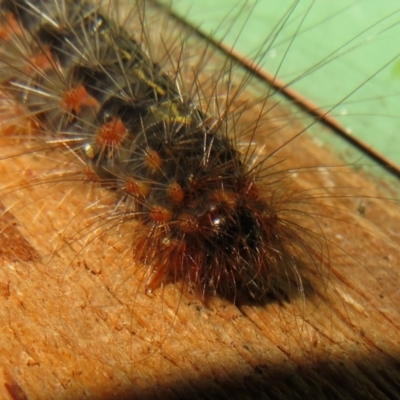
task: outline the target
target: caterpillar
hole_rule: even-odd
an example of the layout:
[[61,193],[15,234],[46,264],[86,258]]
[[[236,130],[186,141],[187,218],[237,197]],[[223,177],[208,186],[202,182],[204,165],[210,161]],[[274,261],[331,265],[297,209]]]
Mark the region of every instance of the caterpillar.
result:
[[[368,200],[368,214],[372,214],[373,199],[382,196],[369,184],[356,194],[347,186],[329,189],[338,175],[349,174],[349,167],[336,161],[328,152],[321,149],[327,168],[316,177],[317,162],[300,168],[281,161],[293,151],[289,145],[296,136],[296,148],[301,148],[305,157],[312,159],[312,140],[302,133],[311,126],[268,95],[252,98],[250,76],[246,73],[233,78],[234,64],[210,45],[196,45],[194,33],[189,30],[182,46],[179,35],[168,38],[153,29],[160,17],[140,2],[124,18],[119,13],[124,3],[99,4],[83,1],[64,2],[20,0],[2,2],[1,58],[3,154],[1,167],[8,168],[1,175],[11,181],[2,188],[2,199],[5,203],[3,237],[11,237],[19,244],[1,255],[23,275],[29,270],[29,280],[45,281],[43,302],[57,301],[57,312],[48,304],[49,322],[44,330],[51,336],[78,355],[92,360],[94,367],[89,371],[107,371],[111,380],[135,382],[146,394],[145,379],[136,373],[137,365],[166,365],[170,351],[193,349],[188,339],[197,323],[220,352],[227,348],[224,327],[242,327],[242,336],[236,343],[247,342],[254,350],[238,350],[237,365],[256,352],[257,329],[251,328],[251,320],[263,334],[260,358],[255,368],[264,371],[268,359],[275,366],[281,351],[292,361],[306,353],[316,359],[325,353],[317,346],[324,335],[362,336],[352,313],[363,308],[363,298],[351,278],[345,279],[346,266],[364,272],[372,288],[383,293],[377,275],[347,249],[345,240],[327,234],[326,221],[335,229],[346,217],[349,234],[368,236],[373,224],[340,208],[358,203],[361,198]],[[53,231],[41,254],[32,234],[10,231],[16,219],[21,227],[33,220],[33,232],[50,221]],[[381,306],[393,303],[397,293],[387,286],[383,292],[389,300],[371,300],[371,312],[387,330],[389,344],[396,340]],[[10,275],[5,278],[4,296],[34,313],[37,306],[22,299]],[[72,363],[68,372],[55,378],[62,390],[75,385],[74,369],[85,378],[91,373]],[[341,333],[328,327],[336,314],[345,320]],[[280,332],[277,344],[267,336],[271,325]],[[41,365],[42,356],[30,352],[29,365]],[[115,389],[90,386],[86,396]],[[348,294],[340,294],[341,279],[350,287]],[[207,65],[213,61],[223,66],[210,73]],[[261,148],[255,145],[263,137],[272,139]],[[330,350],[334,352],[344,339],[337,339]],[[121,345],[125,354],[116,358],[117,345]],[[395,244],[388,243],[393,264]],[[18,377],[23,387],[30,387],[25,378]],[[185,381],[197,375],[188,370]],[[190,45],[199,56],[188,54]],[[70,325],[69,316],[73,315],[77,322]],[[212,350],[205,345],[202,355]],[[396,236],[385,233],[394,243]],[[383,343],[379,350],[389,352]],[[130,33],[135,24],[138,33]],[[12,331],[19,330],[10,321]],[[205,319],[212,321],[206,329]]]
[[[206,297],[209,292],[234,299],[239,291],[257,300],[272,291],[282,272],[287,280],[291,270],[298,274],[295,258],[302,250],[301,240],[285,219],[279,218],[272,199],[277,194],[262,195],[257,186],[257,176],[263,168],[263,163],[255,164],[251,156],[241,157],[237,144],[229,136],[230,128],[224,118],[214,119],[200,110],[191,94],[185,96],[180,91],[175,77],[169,79],[138,46],[137,42],[122,29],[111,25],[98,10],[85,3],[77,5],[79,12],[67,10],[60,20],[58,7],[44,16],[37,13],[31,3],[4,3],[3,9],[19,20],[18,31],[9,26],[11,38],[5,44],[5,53],[11,54],[11,60],[5,60],[4,82],[32,116],[39,132],[57,132],[54,140],[71,149],[90,169],[102,185],[115,192],[116,202],[124,205],[123,213],[116,213],[115,219],[136,219],[142,221],[137,240],[133,243],[135,258],[148,266],[149,271],[145,286],[147,293],[165,284],[184,280],[188,287]],[[18,60],[33,47],[27,59],[32,72],[25,72],[26,66],[16,66]],[[42,98],[55,98],[55,105],[43,104]],[[280,247],[295,242],[300,243],[300,249]],[[26,29],[35,33],[31,42],[27,39]],[[23,77],[12,79],[16,69]],[[70,56],[74,50],[78,60]],[[44,17],[52,23],[43,22]]]

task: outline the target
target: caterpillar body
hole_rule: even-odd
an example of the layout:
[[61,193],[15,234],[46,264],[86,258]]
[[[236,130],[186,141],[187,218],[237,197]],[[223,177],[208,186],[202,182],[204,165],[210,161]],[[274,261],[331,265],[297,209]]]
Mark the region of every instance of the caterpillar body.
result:
[[[68,3],[60,6],[39,3],[39,9],[49,9],[45,15],[37,12],[35,2],[3,2],[3,13],[10,13],[3,25],[8,37],[4,44],[3,68],[3,84],[27,110],[44,141],[54,139],[71,149],[91,170],[102,185],[116,192],[116,202],[124,204],[124,220],[140,219],[142,226],[133,244],[135,258],[149,266],[146,291],[150,292],[169,282],[185,281],[187,286],[203,296],[214,293],[234,299],[238,290],[257,300],[276,289],[280,274],[288,278],[290,270],[297,271],[295,242],[296,231],[285,220],[280,218],[271,200],[274,194],[263,195],[257,186],[257,174],[263,163],[255,164],[250,154],[240,154],[224,115],[215,117],[202,112],[191,94],[181,94],[176,77],[168,77],[145,53],[125,29],[115,26],[103,16],[99,10],[85,2],[76,4],[76,9],[69,10]],[[17,66],[17,59],[25,60],[28,65]],[[54,100],[54,104],[43,103],[49,98]],[[13,25],[13,18],[17,19],[17,29]],[[60,15],[61,8],[67,11]]]
[[[295,139],[305,158],[313,158],[312,140],[302,133],[310,127],[268,95],[254,99],[248,72],[234,78],[235,62],[222,57],[212,45],[197,46],[195,33],[162,35],[151,26],[152,14],[148,2],[135,2],[133,11],[121,18],[122,1],[106,4],[83,0],[1,0],[0,38],[2,165],[28,157],[34,166],[19,168],[18,164],[3,172],[4,182],[1,194],[7,220],[2,236],[8,239],[11,214],[24,221],[20,213],[35,207],[34,224],[50,219],[57,240],[47,248],[47,258],[34,252],[34,237],[2,254],[6,261],[30,266],[43,261],[46,266],[38,275],[58,278],[58,308],[49,325],[80,354],[93,358],[115,378],[120,370],[132,382],[138,379],[135,368],[138,364],[148,366],[163,359],[179,345],[191,349],[186,339],[198,324],[203,332],[203,318],[213,321],[206,335],[227,341],[220,329],[229,318],[217,316],[223,309],[232,321],[241,321],[242,313],[263,331],[261,365],[269,359],[265,352],[270,350],[272,364],[282,349],[291,361],[304,354],[320,357],[320,338],[327,335],[335,338],[335,351],[347,337],[359,339],[364,321],[353,316],[365,303],[352,278],[345,278],[347,264],[356,265],[370,280],[371,288],[385,293],[388,300],[370,300],[375,311],[368,311],[388,330],[387,347],[382,344],[379,349],[386,354],[395,340],[389,320],[398,321],[398,312],[386,313],[385,306],[395,304],[396,290],[387,284],[383,292],[378,277],[379,262],[368,270],[338,234],[329,234],[326,220],[333,231],[346,220],[350,236],[365,235],[374,228],[373,223],[340,208],[367,199],[369,215],[373,214],[373,199],[382,196],[370,183],[354,194],[355,177],[351,184],[335,179],[350,172],[325,150],[323,158],[312,166],[332,166],[333,177],[311,167],[297,168],[295,162],[280,163],[293,152],[289,145]],[[387,222],[388,211],[380,216],[385,222],[384,235],[388,235],[391,260],[396,260],[394,231],[397,219]],[[241,340],[256,346],[256,334],[244,321]],[[52,196],[61,209],[68,208],[67,220],[48,209]],[[328,326],[337,314],[346,322],[339,333]],[[278,345],[267,335],[272,326],[280,330]],[[66,309],[81,313],[76,324],[70,324]],[[108,281],[103,286],[83,275],[82,270]],[[127,353],[115,359],[113,351],[120,345]],[[38,188],[39,193],[27,200],[22,194]],[[349,293],[341,294],[340,281],[346,281]],[[209,64],[221,62],[217,72],[209,72]],[[110,296],[96,301],[103,288]],[[41,195],[41,188],[51,188],[51,195]],[[100,256],[100,270],[92,261]],[[185,52],[194,45],[194,56]],[[87,204],[74,204],[83,197]],[[87,317],[91,308],[97,317]],[[92,329],[102,333],[91,337]]]

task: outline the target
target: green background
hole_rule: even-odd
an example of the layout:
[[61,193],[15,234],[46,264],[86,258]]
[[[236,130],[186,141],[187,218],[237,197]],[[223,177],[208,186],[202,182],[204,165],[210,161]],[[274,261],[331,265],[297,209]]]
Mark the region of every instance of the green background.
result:
[[369,143],[372,147],[400,164],[399,116],[400,92],[400,2],[391,0],[321,0],[317,1],[301,0],[297,2],[290,0],[229,1],[203,0],[181,0],[173,2],[174,11],[188,19],[202,30],[233,45],[241,52],[256,59],[266,69],[281,78],[292,87],[332,114],[354,135]]

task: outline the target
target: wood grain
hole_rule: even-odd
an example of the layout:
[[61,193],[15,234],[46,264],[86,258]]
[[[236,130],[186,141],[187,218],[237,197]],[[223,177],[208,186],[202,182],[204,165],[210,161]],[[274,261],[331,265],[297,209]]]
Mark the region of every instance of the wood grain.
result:
[[[138,398],[279,398],[376,399],[399,398],[400,384],[400,273],[399,206],[389,199],[395,195],[385,183],[344,162],[330,147],[304,134],[286,147],[271,161],[286,160],[280,167],[287,171],[298,169],[288,179],[298,192],[301,225],[317,232],[326,257],[323,263],[306,261],[300,270],[306,289],[305,297],[293,295],[289,302],[278,303],[268,298],[262,305],[241,301],[237,306],[216,297],[205,305],[176,285],[169,285],[148,297],[144,292],[145,268],[134,263],[130,244],[138,227],[134,221],[120,225],[106,212],[115,202],[113,195],[95,184],[81,181],[75,172],[83,169],[72,155],[61,151],[29,152],[34,143],[16,142],[3,134],[0,150],[1,202],[0,267],[0,397],[5,399]],[[302,130],[307,123],[286,105],[276,103],[254,138],[266,155]],[[255,107],[242,121],[257,119],[259,115]],[[325,127],[319,126],[321,138],[332,135]]]
[[[99,207],[89,208],[93,201],[109,203],[110,193],[89,183],[66,182],[35,185],[22,189],[41,169],[52,171],[68,162],[68,157],[60,152],[39,157],[29,154],[0,162],[3,187],[16,185],[19,190],[3,190],[1,272],[1,368],[3,372],[2,398],[53,398],[182,398],[190,395],[197,398],[266,396],[288,398],[395,398],[400,384],[399,345],[399,251],[397,233],[400,215],[397,203],[371,198],[383,196],[367,177],[347,167],[319,172],[305,170],[296,177],[298,188],[326,187],[328,181],[342,188],[355,188],[371,197],[365,200],[365,216],[357,214],[360,198],[333,197],[323,202],[324,217],[319,223],[330,243],[330,265],[326,269],[310,267],[301,273],[314,289],[307,294],[305,303],[300,296],[284,304],[273,303],[233,305],[217,298],[205,305],[180,289],[178,285],[171,285],[149,297],[144,294],[141,270],[134,266],[129,242],[136,229],[134,222],[105,232],[99,228],[76,239],[73,235],[99,212]],[[304,135],[295,146],[302,151],[284,149],[292,155],[287,165],[337,165],[339,160]],[[2,151],[10,154],[10,148],[3,144]]]

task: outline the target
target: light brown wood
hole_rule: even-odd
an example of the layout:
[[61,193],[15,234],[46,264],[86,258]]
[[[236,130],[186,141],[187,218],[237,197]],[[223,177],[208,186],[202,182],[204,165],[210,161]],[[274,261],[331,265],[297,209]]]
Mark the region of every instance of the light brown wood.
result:
[[[313,256],[299,269],[306,290],[304,298],[294,293],[290,301],[279,303],[267,298],[263,304],[241,303],[237,306],[216,297],[205,304],[176,285],[169,285],[148,296],[144,293],[145,266],[135,265],[131,244],[138,228],[134,221],[117,224],[108,210],[116,205],[113,194],[95,184],[80,179],[82,167],[74,156],[60,150],[32,151],[39,143],[9,139],[10,132],[3,132],[0,145],[0,196],[2,215],[0,219],[0,397],[6,399],[137,398],[352,398],[376,399],[397,398],[400,386],[400,275],[399,204],[390,200],[395,194],[385,181],[375,178],[342,160],[324,139],[333,134],[321,126],[318,141],[303,134],[271,159],[271,164],[285,160],[278,168],[296,171],[282,182],[283,189],[296,188],[300,202],[290,206],[304,211],[297,217],[302,226],[317,232],[326,258],[322,264]],[[307,126],[306,120],[293,116],[293,109],[275,105],[253,140],[258,143],[261,157],[269,154]],[[243,123],[259,118],[257,107],[243,119]],[[238,105],[245,104],[246,96]]]
[[[149,297],[144,294],[141,270],[134,265],[130,245],[136,226],[134,222],[115,227],[107,232],[97,222],[79,234],[81,229],[112,203],[112,196],[107,191],[86,182],[66,182],[55,175],[58,170],[73,170],[70,155],[50,151],[39,156],[28,154],[1,161],[3,215],[1,219],[1,322],[0,334],[2,381],[0,389],[3,398],[28,399],[152,397],[173,398],[192,396],[197,398],[269,396],[287,398],[377,398],[396,397],[400,378],[399,353],[400,295],[398,227],[400,223],[398,203],[372,198],[384,196],[376,189],[377,183],[351,167],[299,170],[295,182],[298,188],[338,186],[351,197],[335,197],[336,190],[329,199],[303,200],[305,210],[323,214],[318,223],[329,243],[329,264],[318,268],[310,266],[301,273],[314,289],[306,293],[305,302],[298,296],[282,304],[274,302],[236,306],[217,298],[205,305],[180,289],[178,285],[170,285]],[[279,157],[288,158],[285,167],[344,164],[309,137],[303,136],[292,146],[288,146]],[[27,152],[25,145],[7,147],[7,140],[3,140],[2,156]],[[37,176],[44,181],[41,170],[46,171],[51,183],[31,186]],[[353,192],[370,196],[364,199],[364,216],[359,213],[361,198],[353,196]],[[277,141],[266,140],[265,153],[278,145]],[[292,133],[299,130],[299,122],[292,121]]]

